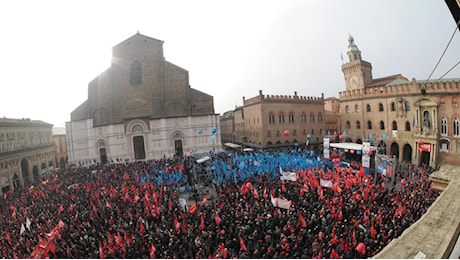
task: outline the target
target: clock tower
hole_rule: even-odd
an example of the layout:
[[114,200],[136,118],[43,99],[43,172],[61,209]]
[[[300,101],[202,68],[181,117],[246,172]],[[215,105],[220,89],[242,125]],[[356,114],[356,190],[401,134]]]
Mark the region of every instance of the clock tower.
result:
[[370,63],[361,59],[361,52],[358,48],[354,41],[354,38],[349,34],[347,55],[348,57],[348,63],[342,64],[342,72],[343,72],[346,85],[346,90],[362,89],[366,87],[373,80],[372,75],[372,67]]

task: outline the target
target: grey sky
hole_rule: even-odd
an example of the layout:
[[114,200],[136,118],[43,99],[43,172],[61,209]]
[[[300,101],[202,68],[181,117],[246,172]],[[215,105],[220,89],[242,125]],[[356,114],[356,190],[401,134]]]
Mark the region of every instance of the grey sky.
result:
[[[250,98],[257,95],[260,88],[266,94],[292,95],[294,91],[303,96],[336,96],[345,89],[341,66],[341,52],[346,62],[347,39],[350,32],[361,51],[363,59],[372,63],[374,78],[400,73],[410,79],[424,80],[428,77],[455,30],[455,23],[444,1],[440,0],[373,1],[369,0],[240,1],[164,1],[0,1],[0,25],[2,36],[0,47],[0,62],[2,98],[0,105],[0,116],[38,119],[59,126],[70,120],[70,112],[87,99],[87,84],[110,66],[112,47],[138,32],[144,35],[164,41],[164,55],[167,60],[189,71],[191,87],[214,96],[216,113],[223,113],[242,104],[242,97]],[[460,38],[458,31],[432,79],[437,79],[460,60]],[[460,78],[460,65],[445,77]]]

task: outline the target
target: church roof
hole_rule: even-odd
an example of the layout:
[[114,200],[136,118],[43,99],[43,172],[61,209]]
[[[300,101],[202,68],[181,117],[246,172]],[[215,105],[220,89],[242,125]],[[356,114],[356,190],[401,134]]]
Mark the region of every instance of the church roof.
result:
[[151,37],[140,34],[139,31],[137,33],[130,37],[126,39],[114,46],[113,47],[113,48],[117,48],[118,46],[122,45],[130,40],[134,38],[138,38],[139,37],[152,40],[157,41],[162,43],[165,42]]

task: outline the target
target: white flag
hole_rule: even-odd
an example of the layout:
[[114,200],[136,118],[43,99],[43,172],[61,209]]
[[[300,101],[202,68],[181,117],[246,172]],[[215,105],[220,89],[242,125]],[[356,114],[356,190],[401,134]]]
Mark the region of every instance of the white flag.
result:
[[26,220],[26,227],[30,232],[30,230],[31,223],[28,217]]
[[23,223],[21,223],[20,234],[21,235],[25,232],[25,228]]

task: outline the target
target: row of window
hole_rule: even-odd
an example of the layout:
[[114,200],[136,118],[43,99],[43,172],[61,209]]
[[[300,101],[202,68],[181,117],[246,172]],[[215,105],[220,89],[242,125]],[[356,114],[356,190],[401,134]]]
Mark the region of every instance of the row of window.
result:
[[[276,121],[275,113],[271,112],[269,115],[269,122],[270,124],[274,124]],[[285,123],[285,116],[283,112],[280,112],[278,115],[278,122],[281,123]],[[288,122],[291,123],[295,123],[295,117],[293,112],[290,112],[288,116]],[[302,124],[307,122],[307,115],[304,113],[302,113],[300,119]],[[317,116],[317,121],[318,123],[322,123],[323,120],[322,115],[320,112]],[[312,112],[310,115],[310,123],[314,123],[315,121],[315,116]]]
[[[280,130],[276,130],[275,135],[275,137],[277,137],[281,136],[281,132]],[[302,136],[306,136],[307,134],[306,129],[303,129]],[[272,135],[271,131],[267,131],[267,137],[272,137]],[[293,136],[297,136],[297,131],[295,130],[293,130],[292,133]],[[314,135],[315,133],[314,129],[311,129],[311,133],[309,134]],[[323,133],[322,129],[319,129],[319,135],[322,135]]]
[[[460,120],[456,117],[453,121],[453,126],[452,130],[453,132],[453,136],[460,136]],[[442,117],[441,122],[441,135],[443,136],[447,136],[448,134],[448,124],[447,119],[446,117]],[[405,131],[410,131],[411,129],[411,125],[409,121],[406,121],[405,126]],[[392,121],[392,130],[398,130],[398,126],[396,121]],[[379,123],[380,130],[385,130],[385,124],[382,120]],[[356,121],[356,129],[361,129],[361,125],[360,120]],[[369,119],[369,121],[367,121],[367,129],[372,129],[372,123]],[[346,121],[346,127],[347,129],[351,129],[351,125],[350,121]],[[415,126],[415,121],[413,124],[414,128]]]
[[[404,109],[406,111],[410,111],[410,105],[408,101],[405,101],[405,103],[400,105],[404,107],[401,108]],[[396,111],[397,109],[397,104],[394,102],[392,102],[390,108],[391,106],[391,111]],[[384,105],[381,103],[379,103],[378,107],[378,111],[380,112],[384,112]],[[366,112],[372,112],[371,106],[372,105],[368,104],[366,106]],[[355,111],[356,113],[360,112],[360,108],[359,105],[355,105]],[[350,108],[348,105],[345,107],[345,111],[346,113],[350,113]]]
[[[410,131],[411,129],[411,125],[409,121],[406,121],[405,126],[405,131]],[[398,130],[398,126],[396,121],[393,121],[392,124],[392,130]],[[379,124],[380,130],[385,130],[385,123],[382,121],[380,121]],[[372,121],[368,120],[370,121],[367,121],[367,129],[371,129],[373,128]],[[356,122],[356,129],[361,129],[361,124],[359,120],[357,121]],[[350,121],[346,121],[346,127],[347,129],[351,129],[351,125]],[[415,127],[415,122],[414,125]]]

